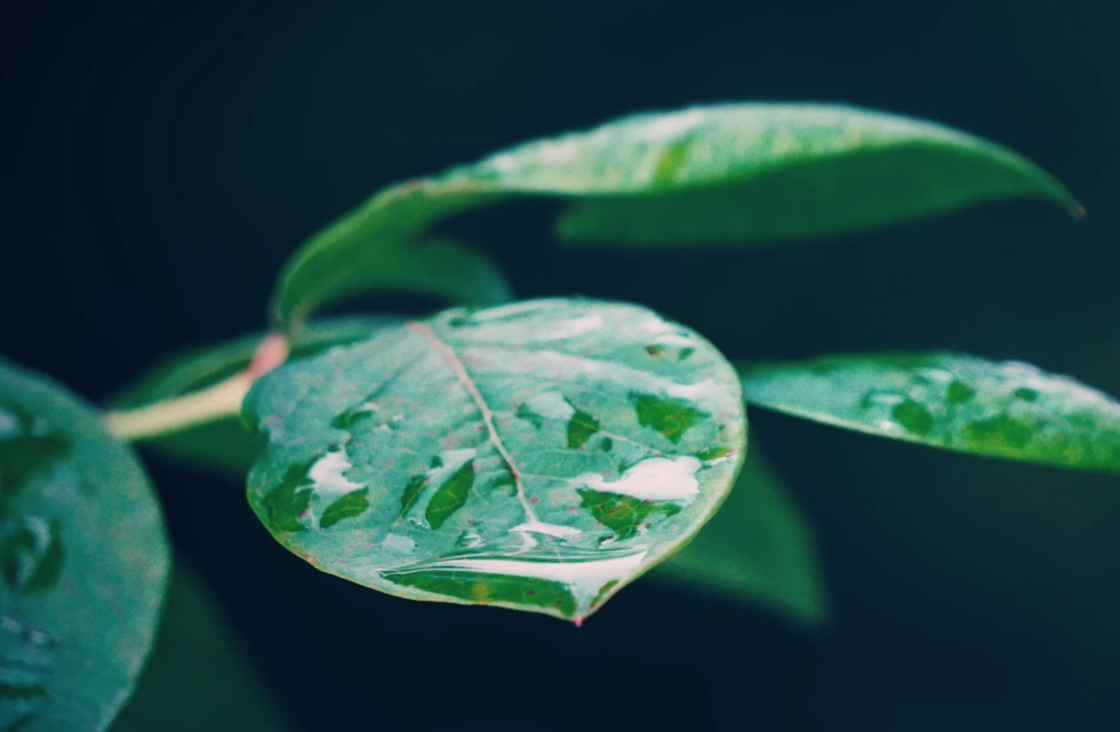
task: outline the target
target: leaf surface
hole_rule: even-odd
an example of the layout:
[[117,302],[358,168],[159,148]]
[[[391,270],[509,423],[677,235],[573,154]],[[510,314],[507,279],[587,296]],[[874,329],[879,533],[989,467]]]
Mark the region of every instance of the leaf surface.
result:
[[143,472],[128,448],[106,433],[94,412],[52,383],[0,361],[0,728],[30,731],[69,729],[104,730],[129,696],[155,634],[169,563],[168,548],[157,503]]
[[787,488],[761,456],[754,440],[734,489],[721,509],[689,544],[653,571],[651,577],[709,594],[768,608],[808,627],[815,627],[827,622],[829,615],[828,593],[814,543],[811,528]]
[[580,620],[695,533],[720,504],[738,472],[746,442],[746,424],[736,374],[717,351],[699,335],[635,306],[579,300],[540,300],[475,311],[451,310],[424,321],[382,330],[371,339],[282,367],[260,379],[245,401],[246,416],[265,437],[265,449],[250,475],[248,498],[264,524],[285,545],[320,569],[395,595],[419,599],[504,606]]
[[827,357],[801,363],[740,365],[744,397],[748,403],[848,429],[968,453],[1082,469],[1120,473],[1120,402],[1067,377],[1048,374],[1028,364],[1017,362],[994,362],[950,352]]
[[441,220],[470,209],[497,204],[518,196],[554,196],[574,200],[575,206],[560,218],[559,236],[572,242],[608,242],[616,245],[661,246],[785,239],[851,232],[942,214],[980,202],[1029,197],[1047,198],[1080,217],[1082,209],[1063,186],[1032,162],[998,145],[934,123],[838,105],[756,103],[719,105],[629,116],[592,129],[519,145],[437,176],[413,180],[386,189],[303,246],[286,265],[273,300],[277,323],[292,331],[330,290],[329,283],[345,280],[352,271],[376,271],[360,263],[409,251],[402,247]]

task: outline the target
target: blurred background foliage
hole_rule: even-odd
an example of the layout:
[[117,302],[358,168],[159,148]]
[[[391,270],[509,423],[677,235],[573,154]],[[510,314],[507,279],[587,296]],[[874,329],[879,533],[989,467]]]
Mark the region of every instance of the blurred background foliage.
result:
[[[945,348],[992,358],[1019,358],[1120,395],[1120,217],[1114,209],[1120,116],[1120,6],[1100,0],[944,0],[940,3],[636,1],[273,3],[201,0],[190,4],[42,2],[0,26],[4,86],[0,351],[101,400],[170,353],[260,329],[276,270],[300,241],[386,183],[477,157],[518,140],[586,126],[633,111],[729,100],[843,101],[937,120],[1001,142],[1040,163],[1069,185],[1090,212],[1081,226],[1039,202],[991,206],[942,220],[820,242],[708,252],[647,255],[558,249],[549,239],[550,203],[523,204],[470,216],[455,225],[507,266],[520,295],[580,294],[636,301],[695,327],[735,359],[800,357],[839,351]],[[878,440],[753,410],[752,427],[816,530],[830,589],[831,626],[812,633],[755,608],[644,581],[630,588],[578,631],[549,619],[502,611],[404,602],[323,575],[277,546],[247,508],[240,483],[153,457],[151,463],[180,559],[198,569],[243,655],[254,660],[264,690],[296,729],[403,723],[423,728],[457,722],[568,727],[600,723],[740,723],[758,729],[1115,729],[1120,717],[1120,486],[1114,478],[984,460]],[[145,680],[133,715],[173,704],[181,685]],[[427,300],[378,298],[365,306],[402,311],[432,308]],[[222,694],[198,694],[221,704],[267,704],[251,694]],[[164,631],[203,638],[204,630],[177,630],[174,605]]]

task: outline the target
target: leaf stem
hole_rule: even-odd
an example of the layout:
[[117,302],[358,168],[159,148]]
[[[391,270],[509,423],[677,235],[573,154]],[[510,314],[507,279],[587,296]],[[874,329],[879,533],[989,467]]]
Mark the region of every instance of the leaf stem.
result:
[[172,399],[159,402],[132,410],[109,412],[104,419],[110,431],[119,438],[129,441],[148,439],[181,431],[238,414],[243,400],[253,381],[248,372],[242,372],[205,389]]
[[247,369],[207,388],[131,410],[109,412],[105,417],[106,426],[118,438],[129,441],[149,439],[182,431],[238,414],[245,396],[256,379],[285,362],[290,352],[290,342],[283,333],[272,333],[264,339],[258,347]]

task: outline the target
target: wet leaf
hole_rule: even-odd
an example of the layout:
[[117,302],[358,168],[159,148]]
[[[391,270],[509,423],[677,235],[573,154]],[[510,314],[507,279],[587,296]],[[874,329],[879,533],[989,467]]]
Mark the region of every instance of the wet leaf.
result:
[[827,621],[829,616],[828,598],[810,527],[786,487],[760,455],[752,441],[751,450],[734,488],[721,510],[687,546],[653,571],[651,577],[714,595],[768,608],[806,626],[817,626]]
[[627,117],[590,130],[523,144],[433,177],[414,180],[387,188],[302,247],[285,268],[274,299],[274,316],[280,325],[292,329],[354,269],[356,262],[390,256],[438,222],[466,210],[504,202],[515,196],[551,196],[575,199],[575,206],[560,219],[559,236],[574,242],[607,242],[619,245],[684,245],[798,238],[862,230],[950,212],[979,202],[1029,197],[1047,198],[1079,216],[1082,208],[1060,184],[1033,163],[1000,146],[934,123],[836,105],[786,104],[728,104]]
[[[256,349],[266,334],[260,333],[177,357],[158,367],[131,389],[113,400],[113,407],[121,409],[136,408],[197,391],[217,383],[247,368]],[[168,455],[184,461],[241,475],[246,474],[258,450],[258,442],[238,417],[231,417],[145,441]],[[391,316],[328,318],[311,322],[296,336],[290,358],[296,360],[318,353],[330,347],[366,339],[378,329],[403,322],[401,318]]]
[[[737,472],[746,443],[745,422],[736,374],[717,351],[699,335],[635,306],[578,300],[541,300],[482,310],[449,310],[430,319],[381,330],[372,339],[282,367],[262,378],[246,398],[245,413],[265,437],[266,448],[250,475],[248,495],[257,514],[277,539],[318,568],[391,594],[418,599],[505,606],[580,620],[691,536],[718,507]],[[686,360],[652,357],[646,347],[659,344],[694,349]]]
[[932,353],[826,357],[804,363],[741,365],[744,397],[748,403],[844,428],[962,452],[1075,468],[1120,473],[1120,403],[1070,378],[1048,374],[1030,365],[1017,362],[996,363],[965,355]]
[[292,728],[279,713],[280,700],[269,692],[245,651],[231,633],[222,612],[196,574],[177,565],[166,602],[166,610],[151,658],[141,677],[134,696],[112,727],[113,732],[276,732]]
[[106,433],[96,413],[50,382],[0,361],[0,729],[32,731],[68,729],[99,730],[106,728],[129,695],[154,637],[169,564],[168,548],[156,500],[141,469],[129,449]]

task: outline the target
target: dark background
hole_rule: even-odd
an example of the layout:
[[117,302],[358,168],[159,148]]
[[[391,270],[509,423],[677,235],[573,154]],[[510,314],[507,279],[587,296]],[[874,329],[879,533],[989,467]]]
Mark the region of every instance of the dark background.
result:
[[[302,239],[385,183],[466,161],[518,140],[590,125],[632,111],[732,100],[842,101],[935,119],[1002,142],[1041,163],[1069,185],[1090,211],[1083,225],[1038,202],[990,206],[950,218],[837,240],[754,250],[648,256],[558,249],[549,239],[547,205],[521,205],[460,223],[507,267],[521,296],[580,293],[641,302],[694,327],[735,358],[795,357],[833,351],[950,348],[994,358],[1018,357],[1120,394],[1120,217],[1114,205],[1120,119],[1120,5],[1104,0],[950,0],[934,3],[588,1],[329,3],[199,1],[192,3],[28,3],[2,23],[0,352],[101,401],[173,351],[261,329],[275,272]],[[1120,722],[1120,483],[1117,479],[976,459],[846,433],[755,410],[751,423],[817,529],[836,611],[832,627],[813,635],[759,611],[638,582],[578,630],[551,619],[505,611],[405,602],[322,575],[276,545],[250,513],[238,483],[151,458],[179,558],[200,569],[285,709],[302,729],[477,726],[574,729],[725,723],[755,729],[927,730],[1116,729]],[[389,299],[374,304],[399,309],[432,307],[434,303]]]

